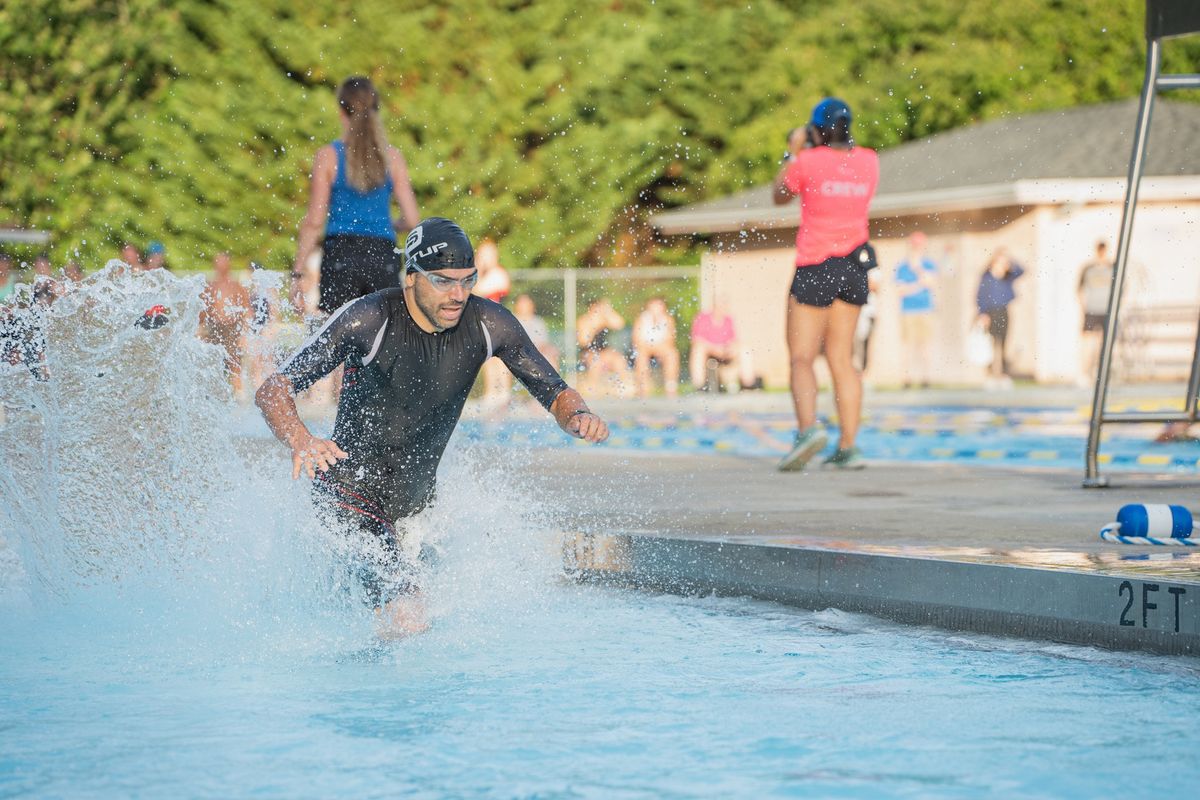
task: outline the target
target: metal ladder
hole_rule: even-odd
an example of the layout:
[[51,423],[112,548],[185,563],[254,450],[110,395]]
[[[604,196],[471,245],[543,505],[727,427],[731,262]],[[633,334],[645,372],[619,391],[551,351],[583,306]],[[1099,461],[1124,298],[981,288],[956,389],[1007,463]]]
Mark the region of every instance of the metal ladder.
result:
[[1200,33],[1200,3],[1195,0],[1146,0],[1146,31],[1147,47],[1145,77],[1140,99],[1113,275],[1111,292],[1093,401],[1086,455],[1085,488],[1106,487],[1109,481],[1098,471],[1098,454],[1102,426],[1107,423],[1196,422],[1199,418],[1197,402],[1200,393],[1200,324],[1198,324],[1184,410],[1180,412],[1108,412],[1106,408],[1114,346],[1139,187],[1143,173],[1155,96],[1158,91],[1200,88],[1200,74],[1161,74],[1161,44],[1164,39]]

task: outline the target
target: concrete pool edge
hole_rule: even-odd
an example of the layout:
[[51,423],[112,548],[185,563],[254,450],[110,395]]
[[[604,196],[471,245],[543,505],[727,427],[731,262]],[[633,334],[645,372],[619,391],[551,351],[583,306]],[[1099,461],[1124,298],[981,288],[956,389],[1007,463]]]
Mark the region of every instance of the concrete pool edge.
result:
[[1170,655],[1200,656],[1200,583],[1151,576],[1106,574],[836,550],[633,533],[575,533],[564,539],[564,563],[568,573],[583,581],[605,582],[681,594],[710,593],[750,597],[808,609],[835,608],[917,625],[1124,650],[1141,650]]

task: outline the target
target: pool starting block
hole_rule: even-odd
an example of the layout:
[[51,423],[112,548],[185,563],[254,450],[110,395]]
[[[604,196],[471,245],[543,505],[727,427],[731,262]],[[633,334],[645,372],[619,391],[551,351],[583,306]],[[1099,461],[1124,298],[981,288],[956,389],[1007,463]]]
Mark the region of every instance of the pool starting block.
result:
[[1127,504],[1118,511],[1117,520],[1103,527],[1099,533],[1102,540],[1119,544],[1196,547],[1200,543],[1191,539],[1193,520],[1191,512],[1185,507],[1177,505],[1155,504]]

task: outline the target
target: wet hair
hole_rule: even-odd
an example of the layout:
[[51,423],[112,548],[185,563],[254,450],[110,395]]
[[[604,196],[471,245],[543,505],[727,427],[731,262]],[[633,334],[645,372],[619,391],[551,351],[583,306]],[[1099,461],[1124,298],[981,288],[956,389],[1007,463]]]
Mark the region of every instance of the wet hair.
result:
[[339,106],[348,117],[348,128],[344,143],[346,158],[346,179],[350,186],[361,192],[371,191],[385,184],[387,176],[387,159],[389,148],[379,113],[379,96],[371,81],[367,77],[357,76],[347,79],[341,86],[337,95]]

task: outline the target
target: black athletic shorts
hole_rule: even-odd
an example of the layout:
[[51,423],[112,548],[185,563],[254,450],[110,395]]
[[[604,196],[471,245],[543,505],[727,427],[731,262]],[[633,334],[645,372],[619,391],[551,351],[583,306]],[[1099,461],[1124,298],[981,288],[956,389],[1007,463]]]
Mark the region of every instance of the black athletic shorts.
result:
[[[831,306],[835,298],[851,304],[861,306],[867,303],[869,291],[866,262],[860,260],[859,254],[864,250],[860,247],[849,255],[831,257],[818,264],[797,267],[790,289],[791,294],[802,305],[824,308]],[[873,265],[873,250],[871,256]]]
[[1090,313],[1085,313],[1082,332],[1100,332],[1104,330],[1106,326],[1107,317],[1107,313],[1096,314]]
[[329,314],[352,300],[382,289],[399,286],[402,260],[395,241],[379,237],[345,234],[325,237],[320,273],[319,309]]
[[1007,334],[1008,322],[1008,309],[1006,305],[998,308],[991,309],[985,312],[989,317],[989,322],[988,333],[995,339],[1004,340]]
[[419,592],[423,570],[419,558],[415,562],[403,553],[395,525],[387,519],[381,506],[366,496],[318,473],[312,484],[312,497],[318,517],[323,524],[349,536],[362,535],[361,551],[352,567],[364,589],[366,598],[373,607],[380,608],[392,599]]

